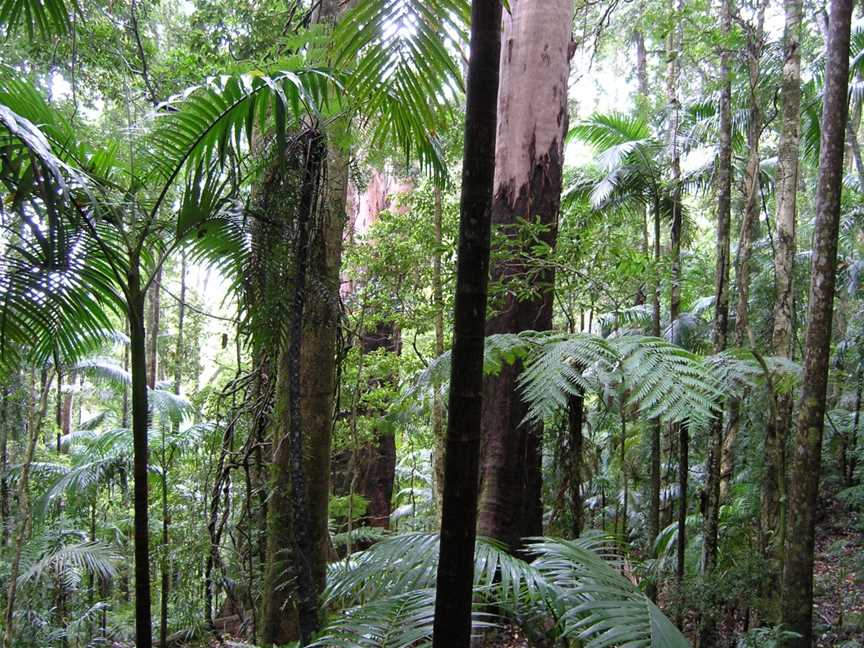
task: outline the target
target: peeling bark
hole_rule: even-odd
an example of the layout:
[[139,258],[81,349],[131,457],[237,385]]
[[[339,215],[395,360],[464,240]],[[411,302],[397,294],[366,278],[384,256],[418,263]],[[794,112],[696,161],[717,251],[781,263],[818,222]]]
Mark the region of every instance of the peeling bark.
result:
[[[516,0],[505,18],[501,53],[494,200],[492,208],[492,222],[507,236],[516,236],[520,219],[546,226],[540,236],[550,250],[555,244],[562,181],[563,141],[567,126],[567,87],[571,33],[572,2],[561,0],[542,3],[530,0]],[[518,548],[522,537],[542,532],[542,508],[539,500],[541,427],[524,423],[527,408],[517,389],[519,365],[505,366],[497,376],[488,377],[484,388],[481,463],[481,491],[478,533],[501,540],[512,550]],[[486,335],[551,329],[554,270],[540,258],[533,262],[500,262],[492,270],[492,279],[505,287],[511,282],[530,275],[532,286],[539,288],[539,295],[528,297],[508,290],[486,324]]]

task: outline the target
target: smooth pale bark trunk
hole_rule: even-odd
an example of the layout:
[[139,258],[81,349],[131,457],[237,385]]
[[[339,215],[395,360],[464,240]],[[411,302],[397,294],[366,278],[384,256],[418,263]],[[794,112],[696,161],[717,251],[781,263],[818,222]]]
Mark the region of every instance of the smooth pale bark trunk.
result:
[[[567,127],[567,90],[571,41],[572,3],[568,0],[514,0],[504,20],[500,66],[494,195],[491,219],[506,237],[517,237],[520,220],[545,225],[540,237],[551,249],[555,246],[562,180],[564,138]],[[487,377],[483,398],[480,507],[477,532],[504,542],[512,551],[519,547],[522,537],[542,533],[542,507],[539,501],[541,426],[524,423],[527,408],[518,389],[519,364],[505,366],[498,375]],[[525,250],[526,262],[501,261],[492,270],[492,278],[504,285],[529,278],[540,294],[530,298],[508,291],[499,303],[494,304],[495,313],[486,323],[486,335],[551,329],[554,271],[541,266],[543,259],[532,260],[530,248]]]
[[852,0],[832,0],[823,99],[819,176],[817,186],[815,223],[803,374],[801,401],[793,449],[792,468],[789,483],[788,526],[782,586],[781,617],[783,625],[801,636],[782,640],[783,646],[805,648],[813,644],[813,574],[816,514],[830,349],[834,292],[836,280],[840,203],[842,189],[844,138],[848,108],[848,78]]
[[[773,313],[772,345],[774,354],[781,357],[792,358],[794,333],[793,295],[794,264],[796,252],[796,205],[798,182],[801,86],[801,64],[800,43],[802,16],[802,0],[785,0],[784,63],[781,90],[781,126],[776,174],[776,206],[774,248],[775,298]],[[766,425],[764,444],[764,473],[762,478],[760,522],[763,552],[768,553],[771,544],[774,556],[781,557],[784,541],[781,500],[785,487],[785,448],[792,416],[793,403],[791,394],[776,395],[776,413]]]
[[464,149],[460,206],[460,218],[448,417],[446,441],[444,492],[433,633],[433,648],[466,648],[470,645],[479,466],[480,434],[483,391],[483,366],[491,228],[491,215],[495,169],[495,138],[497,119],[502,6],[499,0],[472,0],[470,54],[468,65]]
[[[720,57],[720,75],[722,82],[719,111],[720,115],[719,144],[716,178],[717,211],[716,216],[715,306],[713,345],[715,353],[720,353],[726,349],[729,317],[729,289],[732,169],[731,66],[731,53],[727,42],[731,32],[731,0],[723,0],[721,15],[721,30],[724,41]],[[711,424],[706,465],[705,503],[703,521],[703,538],[702,571],[704,579],[710,578],[716,565],[717,559],[720,499],[721,450],[723,446],[723,418],[719,415]],[[716,642],[716,618],[711,610],[706,610],[700,621],[698,646],[713,646]]]

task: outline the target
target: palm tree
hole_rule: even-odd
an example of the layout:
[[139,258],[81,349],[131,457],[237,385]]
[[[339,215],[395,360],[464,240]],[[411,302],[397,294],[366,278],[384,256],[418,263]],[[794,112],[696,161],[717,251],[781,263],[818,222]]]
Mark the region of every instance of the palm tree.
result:
[[453,337],[451,384],[445,448],[445,463],[441,529],[441,554],[437,568],[433,644],[437,648],[466,648],[470,644],[474,547],[476,535],[481,414],[482,408],[484,336],[487,300],[495,155],[502,8],[499,0],[472,0],[471,37],[467,85],[464,155],[462,178]]
[[[215,228],[216,244],[206,235],[212,224],[230,222],[234,196],[245,177],[241,170],[256,124],[272,124],[278,141],[284,142],[286,132],[317,123],[316,129],[356,114],[372,126],[373,142],[391,141],[439,175],[443,169],[434,136],[441,108],[453,105],[444,95],[424,92],[423,88],[459,88],[459,70],[445,44],[464,31],[467,3],[444,2],[439,14],[454,27],[446,35],[420,27],[428,23],[428,4],[382,0],[359,5],[335,36],[330,68],[308,66],[268,74],[232,75],[205,82],[155,114],[137,148],[143,153],[123,161],[112,146],[91,147],[77,141],[75,130],[11,69],[3,72],[1,124],[14,155],[5,158],[0,174],[6,190],[17,195],[16,210],[23,222],[30,222],[29,235],[15,245],[27,263],[0,276],[12,288],[5,293],[4,341],[8,350],[18,341],[35,357],[51,357],[59,345],[64,358],[82,357],[109,329],[107,311],[117,312],[128,320],[130,335],[133,428],[135,440],[138,643],[148,646],[150,637],[148,539],[146,531],[147,403],[144,300],[164,259],[192,232],[201,247],[242,255],[241,239],[225,240],[226,228]],[[64,32],[72,7],[60,0],[43,3],[9,0],[0,4],[0,14],[8,27]],[[32,290],[45,294],[48,308],[33,308]],[[47,239],[33,222],[33,213],[49,224]],[[180,213],[171,215],[165,206],[179,193]],[[412,23],[412,30],[391,30],[398,18]],[[54,280],[59,262],[64,273],[61,282]],[[33,260],[39,261],[40,275],[32,273]]]
[[[240,78],[193,92],[182,110],[159,119],[143,143],[151,147],[142,157],[125,164],[111,147],[93,149],[77,140],[73,126],[47,104],[38,92],[12,70],[4,70],[0,82],[0,96],[5,107],[0,117],[15,156],[5,159],[0,175],[17,196],[17,215],[30,229],[13,248],[10,265],[19,257],[42,269],[38,276],[14,266],[2,278],[9,286],[4,306],[4,340],[28,348],[33,359],[55,356],[58,348],[67,362],[79,357],[107,332],[108,312],[121,313],[128,321],[130,342],[135,491],[136,637],[141,646],[151,642],[148,511],[147,500],[148,442],[148,401],[145,318],[145,296],[162,263],[201,216],[231,208],[230,195],[237,182],[215,182],[222,170],[209,156],[216,155],[223,163],[229,154],[225,142],[232,134],[240,112],[243,119],[253,116],[251,105],[263,110],[262,87],[283,113],[294,103],[309,106],[309,95],[295,73],[284,73],[278,79],[258,78],[243,86]],[[164,215],[162,206],[186,168],[190,170],[178,217]],[[210,98],[208,122],[200,121],[201,94]],[[47,309],[31,302],[33,289],[45,294]],[[35,222],[46,223],[46,235]],[[156,188],[150,194],[140,189],[147,186]],[[219,100],[224,110],[213,110]],[[124,187],[123,176],[132,180]]]

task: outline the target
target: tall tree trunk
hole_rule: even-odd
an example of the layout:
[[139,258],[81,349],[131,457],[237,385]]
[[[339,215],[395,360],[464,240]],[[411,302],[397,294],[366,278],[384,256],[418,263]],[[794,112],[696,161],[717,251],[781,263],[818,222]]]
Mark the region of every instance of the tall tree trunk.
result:
[[433,648],[467,648],[470,644],[479,465],[480,433],[483,391],[483,364],[488,283],[492,201],[495,171],[495,138],[497,119],[502,6],[499,0],[472,0],[470,54],[468,65],[464,149],[451,371],[445,457],[445,475],[433,638]]
[[303,397],[307,392],[310,373],[304,354],[305,335],[304,318],[308,296],[313,293],[306,284],[312,260],[310,250],[311,229],[317,227],[320,178],[326,158],[320,133],[310,129],[295,139],[290,150],[277,153],[276,165],[287,165],[289,159],[299,162],[296,181],[299,185],[294,223],[295,240],[291,254],[294,263],[286,338],[279,355],[274,418],[273,459],[268,540],[268,572],[266,577],[263,633],[264,643],[285,643],[300,638],[305,644],[318,624],[317,599],[318,592],[313,571],[315,544],[312,534],[306,477],[308,466],[304,460],[304,450],[312,429],[307,427]]
[[[731,78],[731,56],[729,39],[731,34],[731,0],[722,0],[721,29],[723,40],[720,58],[720,75],[722,83],[720,105],[719,151],[717,165],[717,207],[715,285],[715,311],[713,343],[715,354],[725,350],[727,342],[729,307],[729,285],[732,160]],[[703,577],[709,580],[715,568],[717,557],[720,495],[721,449],[723,445],[723,418],[719,416],[711,423],[706,470],[707,477],[703,527],[703,543],[702,566]],[[716,644],[716,619],[711,607],[702,614],[698,640],[699,646],[712,646]]]
[[145,316],[145,294],[142,290],[138,259],[132,259],[127,277],[128,320],[130,333],[130,361],[132,381],[131,399],[133,445],[134,511],[135,595],[136,625],[136,646],[150,646],[152,642],[151,595],[150,589],[148,485],[148,429],[149,425]]
[[582,430],[584,418],[584,396],[580,392],[568,398],[568,437],[567,458],[570,506],[572,517],[571,532],[574,538],[578,538],[582,533],[584,526],[584,506],[582,494],[583,435]]
[[19,438],[19,428],[26,422],[22,407],[23,395],[23,384],[20,371],[13,371],[8,375],[6,384],[2,388],[2,403],[3,411],[2,428],[0,428],[0,521],[0,546],[7,546],[11,529],[10,484],[7,473],[9,465],[9,441]]
[[795,440],[789,492],[788,520],[782,588],[781,612],[783,625],[801,637],[783,639],[783,646],[808,647],[813,643],[812,611],[813,603],[813,571],[816,517],[832,323],[833,298],[836,280],[840,203],[842,188],[844,137],[848,108],[848,78],[852,0],[832,0],[824,86],[819,176],[817,185],[816,210],[805,350],[801,402]]
[[[328,518],[331,437],[335,392],[336,335],[340,321],[339,276],[342,251],[342,236],[345,224],[348,175],[348,156],[339,143],[349,128],[348,122],[338,120],[329,124],[326,154],[319,161],[319,171],[324,177],[319,194],[311,205],[316,211],[307,215],[310,231],[306,263],[308,268],[300,333],[299,358],[299,414],[302,419],[302,431],[293,451],[302,451],[305,493],[299,496],[305,500],[307,532],[302,540],[304,556],[297,555],[295,520],[298,494],[292,479],[297,467],[291,465],[290,442],[281,440],[288,436],[294,420],[289,410],[288,368],[290,351],[283,348],[277,373],[276,400],[283,403],[282,415],[275,415],[273,459],[270,499],[268,503],[268,541],[262,633],[264,643],[286,643],[297,639],[304,630],[298,625],[297,604],[292,587],[284,586],[294,568],[291,562],[305,558],[315,600],[305,602],[306,631],[312,627],[313,614],[317,618],[317,597],[324,589],[327,559],[330,554]],[[340,3],[336,0],[321,0],[315,18],[318,23],[331,25],[351,3]]]
[[[669,10],[675,16],[674,25],[669,31],[666,44],[667,66],[667,108],[669,112],[669,140],[671,152],[671,176],[670,180],[672,196],[671,205],[672,210],[670,232],[671,281],[670,290],[670,326],[673,340],[677,339],[676,327],[681,305],[681,240],[683,220],[681,211],[680,156],[678,137],[680,103],[678,97],[678,87],[680,72],[681,25],[678,15],[684,7],[681,1],[669,0]],[[689,470],[688,458],[689,430],[687,425],[676,424],[672,426],[679,438],[679,462],[678,471],[679,493],[679,508],[677,536],[676,582],[680,594],[683,587],[685,572],[686,532],[686,523],[688,496],[687,490]],[[679,611],[679,625],[683,621]]]
[[[161,565],[160,622],[160,646],[167,646],[170,584],[169,537],[170,520],[168,506],[168,467],[171,458],[167,455],[163,435],[161,489],[162,512]],[[181,251],[180,286],[178,309],[178,325],[175,352],[174,381],[174,393],[179,396],[181,392],[183,361],[185,351],[184,344],[184,335],[186,288],[186,252]]]
[[10,648],[14,647],[14,611],[22,552],[30,522],[29,493],[29,479],[31,467],[42,424],[48,408],[48,397],[51,380],[43,368],[42,385],[38,402],[34,404],[28,418],[28,437],[24,460],[18,480],[18,490],[17,494],[18,508],[15,525],[14,540],[14,548],[8,580],[4,621],[5,628],[3,640],[3,648]]
[[670,251],[671,271],[670,294],[670,324],[673,340],[677,338],[675,328],[680,311],[681,293],[681,241],[683,221],[681,203],[681,173],[679,140],[680,101],[678,97],[680,70],[680,56],[682,32],[681,22],[678,16],[683,9],[682,0],[669,0],[669,10],[675,17],[675,26],[670,29],[666,44],[667,68],[667,84],[666,88],[667,108],[669,112],[669,145],[671,152],[670,168],[671,202]]
[[[297,238],[293,252],[295,265],[288,342],[288,346],[283,355],[288,357],[280,361],[280,376],[286,375],[288,389],[287,434],[280,441],[287,444],[291,486],[291,504],[294,535],[295,566],[300,645],[309,643],[319,624],[317,599],[318,593],[312,569],[313,554],[316,550],[313,540],[306,482],[307,467],[304,460],[304,429],[301,404],[304,318],[308,290],[307,283],[310,259],[310,231],[315,225],[322,168],[322,161],[326,160],[326,147],[318,131],[312,131],[301,141],[306,149],[296,231]],[[284,424],[285,414],[279,424]]]
[[767,1],[761,0],[757,10],[756,23],[752,26],[747,41],[747,60],[749,83],[749,121],[747,133],[748,158],[745,175],[745,200],[737,254],[736,275],[737,302],[736,307],[735,342],[736,346],[742,346],[749,343],[750,332],[748,314],[750,271],[753,243],[759,220],[761,199],[760,182],[760,138],[762,127],[762,112],[759,99],[760,66],[762,50],[764,46],[764,14]]
[[148,385],[150,389],[155,389],[158,381],[158,341],[160,325],[160,315],[162,269],[159,267],[148,291],[149,311],[147,325],[147,352]]
[[[656,558],[656,541],[661,529],[661,499],[662,477],[661,473],[662,453],[661,425],[659,421],[652,421],[650,428],[650,499],[648,521],[648,537],[650,553]],[[652,209],[653,229],[653,257],[655,265],[655,271],[652,280],[652,325],[651,334],[655,337],[661,337],[661,312],[659,266],[661,255],[661,220],[659,199],[655,198]],[[657,583],[653,581],[648,584],[647,594],[652,601],[656,602],[657,592]]]
[[[785,9],[783,78],[781,88],[781,126],[776,174],[776,213],[774,247],[775,299],[773,313],[772,348],[776,356],[791,358],[793,349],[793,284],[796,249],[796,204],[798,181],[801,85],[801,63],[800,44],[802,13],[802,0],[785,0]],[[791,394],[774,395],[776,402],[775,413],[766,426],[764,444],[764,473],[762,479],[760,525],[763,536],[763,552],[773,543],[775,556],[781,557],[784,543],[781,502],[785,481],[785,448],[792,416],[793,403]]]
[[[572,3],[568,0],[512,0],[503,24],[494,189],[492,220],[504,236],[518,238],[520,223],[533,222],[545,227],[539,237],[552,249],[555,244],[562,183],[563,144],[567,126],[567,88],[571,41]],[[478,533],[501,541],[514,551],[524,536],[542,533],[541,510],[538,494],[541,427],[523,422],[528,409],[517,388],[519,365],[506,365],[497,375],[487,377],[483,397],[480,507]],[[539,288],[540,296],[529,298],[510,290],[494,308],[496,312],[486,323],[486,335],[551,329],[554,282],[554,271],[546,259],[532,257],[531,247],[524,249],[525,262],[503,261],[492,268],[492,280],[519,285],[526,281]]]
[[[649,107],[650,103],[647,66],[647,54],[644,34],[640,29],[636,29],[633,34],[633,40],[636,51],[636,74],[638,86],[638,100],[637,109],[640,115],[647,120],[649,115]],[[648,210],[647,205],[642,205],[642,251],[646,261],[649,257],[649,243]],[[642,283],[637,290],[635,301],[637,305],[645,304],[647,287],[646,283]],[[642,13],[643,8],[640,3],[640,12],[639,16],[640,24],[643,18]]]

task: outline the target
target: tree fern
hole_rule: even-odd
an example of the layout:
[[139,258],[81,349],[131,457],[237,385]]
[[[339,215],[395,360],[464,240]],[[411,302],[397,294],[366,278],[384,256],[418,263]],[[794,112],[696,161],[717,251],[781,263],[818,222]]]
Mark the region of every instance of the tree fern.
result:
[[[525,550],[535,559],[530,563],[511,555],[495,542],[479,538],[475,551],[475,590],[477,602],[493,603],[505,610],[517,611],[520,618],[539,623],[549,632],[548,621],[552,619],[559,635],[579,639],[596,648],[617,645],[683,647],[689,644],[656,607],[603,558],[612,556],[604,536],[592,534],[572,541],[547,538],[529,539]],[[430,534],[409,534],[385,539],[368,550],[332,565],[325,600],[329,605],[339,604],[348,606],[325,628],[315,646],[393,646],[426,645],[431,636],[438,548],[438,536]],[[474,613],[475,628],[497,622],[492,616]]]

